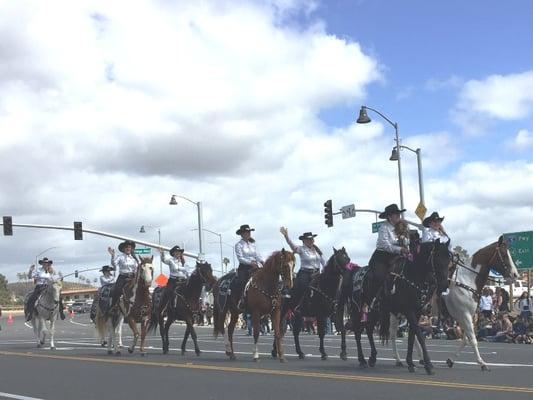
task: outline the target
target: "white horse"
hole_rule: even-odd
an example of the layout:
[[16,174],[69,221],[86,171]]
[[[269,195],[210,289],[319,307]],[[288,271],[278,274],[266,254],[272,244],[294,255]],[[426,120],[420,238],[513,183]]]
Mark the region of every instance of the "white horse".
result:
[[[503,276],[507,282],[514,282],[518,276],[516,267],[509,252],[507,243],[501,235],[499,240],[477,251],[472,258],[471,267],[468,267],[461,262],[457,262],[457,268],[452,277],[449,288],[449,294],[443,297],[447,309],[450,315],[456,320],[462,331],[462,337],[460,345],[454,356],[456,359],[468,342],[473,346],[477,361],[483,371],[489,370],[486,364],[480,355],[473,322],[481,293],[488,280],[490,268],[493,268]],[[451,368],[454,363],[453,358],[447,358],[447,365]]]
[[[59,304],[62,285],[61,281],[51,281],[47,286],[37,300],[33,311],[32,320],[32,324],[37,341],[37,347],[40,348],[45,344],[45,338],[48,331],[50,338],[50,349],[55,350],[54,336],[55,326],[55,322],[59,313]],[[49,323],[49,327],[47,327],[47,320]]]
[[97,313],[95,319],[95,325],[100,339],[103,346],[107,345],[107,352],[110,356],[113,352],[117,355],[121,355],[121,351],[119,349],[123,347],[122,342],[122,326],[124,321],[124,317],[119,307],[114,307],[109,313],[108,318],[105,317],[99,307],[97,307]]
[[[390,316],[390,339],[392,350],[393,356],[396,361],[396,366],[404,366],[400,358],[397,348],[396,340],[400,317],[399,315],[397,316],[391,313]],[[415,341],[414,341],[419,360],[423,360],[422,350],[420,344],[415,337]]]

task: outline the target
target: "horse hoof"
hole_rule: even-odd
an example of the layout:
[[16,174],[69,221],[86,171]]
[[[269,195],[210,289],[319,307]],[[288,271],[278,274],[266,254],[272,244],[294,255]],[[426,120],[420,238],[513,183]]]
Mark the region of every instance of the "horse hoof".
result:
[[433,367],[434,366],[430,363],[427,363],[429,364],[424,366],[424,367],[426,371],[427,374],[430,375],[434,375],[435,373]]
[[399,367],[403,367],[404,366],[402,362],[400,361],[396,361],[396,366]]
[[107,353],[108,355],[112,355],[113,353],[113,351],[112,350],[108,350]]
[[42,346],[42,344],[38,343],[37,346],[37,348],[41,348]]
[[199,350],[195,350],[195,352],[196,356],[200,356],[201,355],[201,351]]
[[121,356],[121,352],[119,351],[118,350],[115,354],[115,356]]
[[299,359],[305,359],[305,354],[303,353],[299,353]]
[[259,362],[259,357],[255,358],[253,358],[254,363],[255,362]]
[[104,341],[102,342],[101,343],[101,347],[104,347],[108,344],[106,343],[108,342]]
[[326,361],[328,359],[328,355],[327,354],[323,354],[321,357],[321,360]]
[[347,356],[346,353],[341,353],[340,356],[341,360],[345,361],[347,360]]
[[408,367],[408,371],[412,373],[413,373],[417,370],[416,369],[414,365],[409,365]]
[[419,362],[420,365],[425,365],[425,361],[422,359],[420,359]]
[[185,350],[181,350],[181,356],[183,356],[187,353],[186,352]]
[[130,348],[128,348],[128,351],[131,355],[134,351],[134,349]]
[[368,365],[371,367],[375,367],[376,363],[376,359],[372,358],[370,360],[369,358]]
[[51,346],[50,349],[50,350],[54,350],[57,348],[55,346]]
[[360,368],[365,369],[369,366],[368,365],[366,361],[360,361],[359,364]]
[[452,368],[454,364],[454,363],[449,357],[446,361],[447,366],[450,368]]
[[140,352],[141,357],[145,357],[146,353],[147,352]]
[[488,371],[486,372],[490,372],[490,370],[487,365],[483,364],[485,365],[481,365],[481,369],[483,372]]
[[277,358],[277,352],[274,350],[272,350],[271,353],[272,358],[275,358],[273,359]]
[[163,353],[164,355],[169,353],[168,349],[163,349]]
[[286,359],[282,357],[279,358],[280,363],[285,363],[286,361]]

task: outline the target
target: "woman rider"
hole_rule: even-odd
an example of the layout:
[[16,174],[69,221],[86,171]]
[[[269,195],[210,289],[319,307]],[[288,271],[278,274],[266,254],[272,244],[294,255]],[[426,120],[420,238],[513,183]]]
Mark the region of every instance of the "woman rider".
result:
[[256,230],[247,224],[241,226],[236,232],[236,234],[241,236],[241,240],[235,244],[235,253],[239,263],[237,271],[237,281],[236,288],[238,292],[243,294],[239,303],[238,307],[242,308],[244,298],[244,288],[253,271],[258,268],[262,267],[264,260],[258,252],[256,248],[255,240],[251,236],[251,232]]
[[127,240],[119,244],[118,249],[122,254],[116,254],[114,249],[108,246],[108,251],[111,256],[111,264],[119,273],[119,275],[114,286],[112,293],[112,302],[110,308],[111,309],[116,305],[123,293],[124,287],[129,280],[134,278],[138,268],[139,262],[133,253],[135,246],[134,242]]
[[170,272],[168,281],[163,291],[161,301],[159,308],[159,313],[161,313],[166,306],[169,300],[172,299],[172,295],[176,288],[185,285],[189,276],[189,268],[185,261],[183,254],[185,250],[176,245],[169,250],[170,257],[169,258],[161,248],[160,251],[162,262],[168,265]]
[[[52,267],[53,261],[45,257],[37,262],[42,266],[35,271],[35,265],[31,265],[29,271],[29,279],[33,278],[36,285],[27,302],[26,307],[26,321],[31,321],[35,303],[48,284],[52,281],[54,272]],[[63,303],[60,297],[59,310],[60,316],[63,321],[65,319]]]

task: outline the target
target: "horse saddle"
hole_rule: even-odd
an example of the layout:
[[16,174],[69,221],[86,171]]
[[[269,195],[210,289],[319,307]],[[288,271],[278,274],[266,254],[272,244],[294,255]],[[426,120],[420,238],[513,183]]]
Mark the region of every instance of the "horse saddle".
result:
[[352,283],[353,281],[352,290],[353,293],[360,292],[363,290],[363,284],[366,277],[369,271],[369,267],[367,266],[365,267],[360,268],[353,273]]
[[115,284],[106,284],[99,289],[99,294],[98,305],[101,311],[105,313],[108,309],[110,305],[110,303],[112,292],[114,285]]

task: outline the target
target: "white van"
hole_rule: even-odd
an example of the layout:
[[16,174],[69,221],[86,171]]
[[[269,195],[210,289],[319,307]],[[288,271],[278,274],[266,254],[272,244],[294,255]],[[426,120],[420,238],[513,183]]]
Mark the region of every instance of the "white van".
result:
[[[518,298],[522,295],[523,292],[527,292],[528,288],[527,283],[527,281],[521,280],[517,280],[513,285],[513,292],[512,296],[514,300]],[[499,284],[487,286],[494,292],[495,292],[496,287],[503,287],[509,294],[510,292],[510,285],[507,285],[502,282],[502,284]]]

